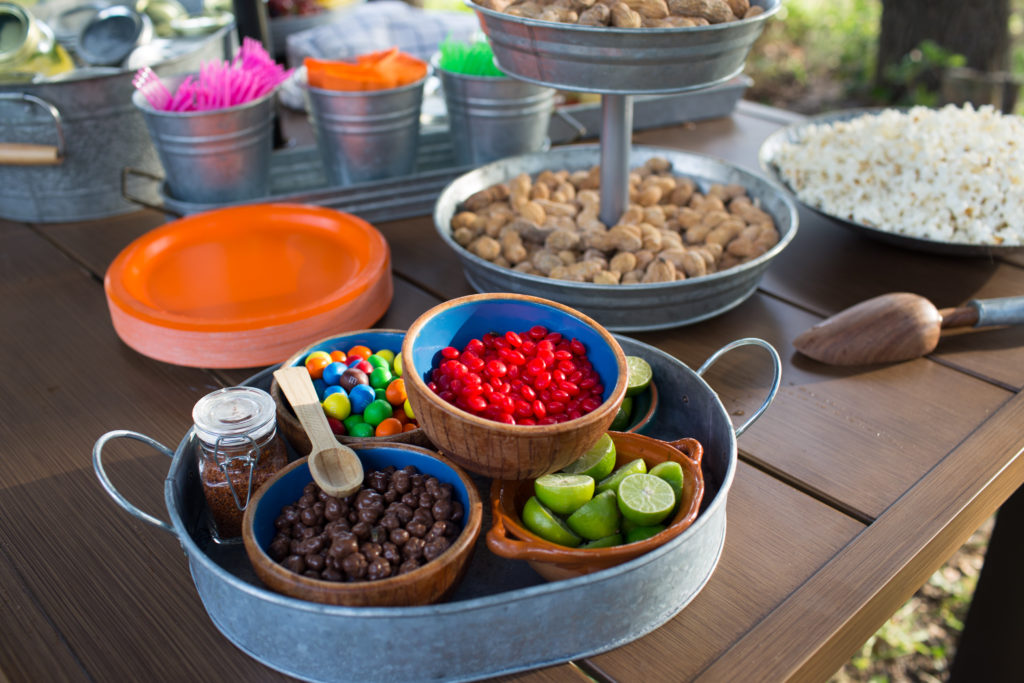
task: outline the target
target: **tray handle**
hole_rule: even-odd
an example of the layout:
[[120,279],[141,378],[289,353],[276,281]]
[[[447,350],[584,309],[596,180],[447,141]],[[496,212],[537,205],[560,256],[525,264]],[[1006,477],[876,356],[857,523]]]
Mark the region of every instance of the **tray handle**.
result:
[[118,505],[134,517],[167,531],[177,537],[175,529],[165,522],[139,509],[125,498],[117,489],[106,474],[102,461],[102,450],[108,441],[119,438],[130,438],[147,444],[170,458],[174,458],[174,453],[161,443],[147,436],[137,432],[126,430],[114,430],[102,435],[95,443],[93,447],[93,467],[102,486]]
[[735,429],[735,436],[739,438],[764,412],[774,399],[780,387],[781,381],[781,360],[778,353],[772,345],[759,338],[750,337],[737,340],[726,345],[714,352],[700,367],[695,373],[702,377],[705,372],[727,352],[743,346],[760,346],[769,352],[773,367],[773,378],[766,397],[764,401],[751,417],[739,427]]
[[64,160],[66,150],[65,139],[61,115],[57,107],[42,98],[26,93],[0,93],[0,100],[18,100],[38,106],[48,113],[54,122],[57,144],[52,146],[28,143],[0,142],[0,164],[11,165],[58,165]]

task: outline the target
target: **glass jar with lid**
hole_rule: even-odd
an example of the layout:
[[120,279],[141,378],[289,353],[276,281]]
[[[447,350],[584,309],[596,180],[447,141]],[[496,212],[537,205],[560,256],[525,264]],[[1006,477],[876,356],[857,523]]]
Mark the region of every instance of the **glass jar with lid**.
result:
[[241,538],[241,525],[244,512],[253,494],[280,469],[286,465],[288,457],[285,445],[277,431],[275,403],[269,393],[254,387],[230,387],[210,393],[197,402],[193,410],[194,432],[196,437],[197,467],[208,506],[211,537],[217,543],[236,542]]
[[14,3],[0,1],[0,82],[20,82],[53,76],[74,70],[74,63],[69,54],[56,40],[49,26],[35,18],[29,11]]

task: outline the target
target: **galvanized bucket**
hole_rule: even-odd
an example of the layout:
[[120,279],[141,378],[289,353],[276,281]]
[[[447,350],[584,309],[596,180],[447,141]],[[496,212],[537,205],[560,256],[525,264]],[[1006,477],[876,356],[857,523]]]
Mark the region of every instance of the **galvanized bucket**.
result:
[[[121,71],[75,79],[73,71],[67,80],[0,85],[0,218],[33,222],[53,222],[87,220],[138,210],[138,206],[122,197],[121,176],[124,167],[140,168],[159,175],[161,168],[141,115],[132,103],[132,70]],[[202,62],[225,58],[233,52],[234,24],[195,42],[193,51],[157,65],[154,69],[162,75],[197,70]]]
[[[666,404],[643,432],[656,438],[696,437],[704,445],[703,471],[706,488],[701,514],[692,526],[667,544],[622,565],[568,580],[546,583],[524,562],[510,562],[488,552],[482,534],[464,580],[447,602],[427,606],[384,608],[335,607],[288,598],[267,590],[256,577],[241,546],[216,546],[204,532],[204,497],[194,477],[194,432],[187,433],[175,452],[137,432],[117,431],[102,435],[93,448],[94,470],[111,497],[129,513],[176,535],[185,551],[197,590],[213,623],[237,648],[273,669],[310,681],[352,680],[356,681],[471,680],[545,666],[610,650],[643,636],[672,618],[703,588],[717,565],[725,541],[727,495],[735,475],[737,459],[736,437],[764,413],[780,386],[781,362],[773,347],[758,339],[741,339],[715,352],[696,372],[664,352],[628,338],[618,338],[626,354],[640,355],[650,361]],[[170,525],[136,508],[117,491],[103,470],[102,449],[109,440],[123,437],[142,440],[173,459],[163,489]],[[701,376],[723,353],[744,345],[759,345],[769,352],[774,371],[773,382],[761,407],[735,431],[726,409]],[[266,388],[274,367],[251,378],[246,383]],[[401,644],[402,657],[394,656],[396,642]],[[478,479],[477,486],[486,491],[486,480]],[[489,526],[489,510],[485,504],[485,526]]]
[[441,81],[456,160],[461,165],[479,165],[502,158],[541,150],[545,142],[554,105],[555,90],[511,78],[466,75],[447,71],[434,65],[434,69]]
[[[170,112],[154,109],[141,92],[137,91],[132,95],[132,104],[142,112],[152,142],[163,166],[168,194],[179,200],[196,203],[227,203],[255,199],[267,195],[269,190],[270,166],[273,143],[274,92],[237,106],[207,111]],[[166,81],[172,93],[185,76]]]
[[417,157],[421,107],[425,77],[414,83],[391,89],[367,91],[341,91],[308,87],[307,92],[310,116],[317,138],[326,173],[331,184],[351,184],[412,174]]

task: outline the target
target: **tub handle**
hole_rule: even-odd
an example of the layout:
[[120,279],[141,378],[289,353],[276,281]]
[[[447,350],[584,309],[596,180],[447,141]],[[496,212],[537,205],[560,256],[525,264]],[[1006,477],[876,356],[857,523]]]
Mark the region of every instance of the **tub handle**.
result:
[[177,533],[173,527],[165,522],[141,510],[127,500],[116,488],[107,475],[102,463],[102,450],[108,441],[118,438],[130,438],[147,444],[170,458],[174,458],[174,453],[161,443],[147,436],[137,432],[126,430],[117,430],[108,432],[100,437],[93,446],[93,466],[101,484],[114,501],[130,514],[139,519],[169,532],[177,537]]
[[739,437],[760,417],[773,401],[780,387],[781,381],[781,359],[774,347],[762,339],[750,337],[737,340],[726,345],[714,352],[700,367],[695,373],[703,378],[703,374],[722,356],[729,351],[739,347],[755,345],[766,349],[770,355],[773,366],[773,379],[767,395],[764,401],[751,417],[739,427],[735,429],[735,436]]
[[65,139],[61,115],[57,107],[43,99],[27,93],[0,93],[0,100],[18,100],[37,105],[46,111],[54,120],[57,142],[55,146],[26,143],[0,143],[0,164],[11,165],[56,165],[61,163],[65,156]]

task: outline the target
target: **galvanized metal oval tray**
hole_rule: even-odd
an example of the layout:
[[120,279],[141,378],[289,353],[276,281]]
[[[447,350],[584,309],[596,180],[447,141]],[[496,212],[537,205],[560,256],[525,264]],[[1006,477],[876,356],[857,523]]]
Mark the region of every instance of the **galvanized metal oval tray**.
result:
[[819,126],[848,121],[864,116],[872,116],[883,112],[885,108],[858,108],[819,115],[787,126],[776,131],[767,137],[760,147],[758,157],[761,168],[770,177],[791,192],[804,206],[850,230],[876,241],[912,250],[942,255],[986,257],[1002,254],[1024,252],[1024,246],[1014,245],[992,245],[943,241],[906,235],[863,223],[828,212],[820,207],[800,200],[798,193],[789,186],[777,163],[778,156],[783,145],[802,142],[808,129],[812,126]]
[[[524,562],[511,562],[488,552],[482,533],[464,579],[447,602],[419,607],[361,608],[327,606],[286,597],[267,590],[254,574],[242,545],[217,545],[211,541],[205,525],[206,504],[197,477],[192,430],[186,434],[174,452],[137,432],[115,431],[102,436],[93,447],[93,467],[110,496],[129,513],[176,535],[185,551],[196,588],[213,623],[234,645],[269,667],[306,680],[331,681],[343,671],[352,680],[379,681],[430,680],[471,680],[554,664],[607,651],[640,637],[670,620],[694,598],[710,578],[721,556],[726,526],[726,499],[737,468],[736,438],[767,409],[780,386],[779,354],[761,339],[741,339],[722,348],[695,371],[663,351],[621,336],[623,351],[649,360],[660,385],[657,413],[643,431],[647,435],[668,440],[690,435],[704,446],[702,466],[706,489],[700,516],[690,528],[665,545],[622,565],[568,580],[546,583]],[[108,440],[124,437],[144,441],[173,459],[163,489],[170,525],[138,509],[117,492],[102,468],[102,448]],[[701,374],[726,352],[742,345],[760,345],[770,352],[775,377],[763,405],[736,429],[725,408]],[[268,388],[274,367],[249,378],[244,384]],[[485,505],[484,528],[490,527],[489,505]],[[402,657],[394,657],[394,643],[401,643]],[[479,490],[487,492],[487,481],[478,477]]]
[[578,91],[611,94],[663,93],[702,88],[725,81],[741,72],[749,50],[763,30],[766,20],[780,9],[781,0],[754,0],[751,4],[766,8],[762,14],[748,19],[699,27],[626,29],[559,23],[515,16],[488,9],[467,0],[466,4],[478,14],[482,29],[489,39],[498,65],[506,73],[534,83]]
[[652,157],[663,157],[671,161],[674,174],[691,177],[704,191],[712,183],[739,183],[745,187],[749,196],[771,215],[780,233],[780,241],[763,255],[735,267],[705,276],[672,282],[628,285],[602,285],[560,280],[523,273],[496,265],[473,254],[455,242],[451,234],[450,222],[464,200],[476,192],[497,183],[506,181],[523,172],[533,175],[543,170],[586,169],[600,162],[600,148],[596,144],[560,148],[547,152],[508,158],[483,166],[456,179],[440,195],[434,211],[435,226],[440,236],[455,252],[461,261],[466,278],[474,289],[481,292],[510,292],[528,294],[559,301],[582,311],[613,331],[625,332],[672,328],[701,321],[723,313],[740,304],[754,292],[763,273],[774,258],[795,238],[798,222],[796,204],[782,187],[762,177],[721,160],[677,150],[636,145],[631,149],[630,166],[639,166]]

